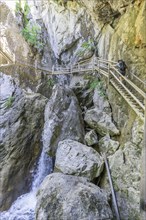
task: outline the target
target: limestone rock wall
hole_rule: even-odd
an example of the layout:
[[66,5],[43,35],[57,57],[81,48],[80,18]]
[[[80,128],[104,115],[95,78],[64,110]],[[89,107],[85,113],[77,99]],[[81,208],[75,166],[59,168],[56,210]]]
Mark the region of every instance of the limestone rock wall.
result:
[[18,83],[13,77],[0,73],[0,83],[1,89],[0,98],[1,102],[0,103],[1,107],[0,114],[0,174],[0,210],[5,210],[9,208],[12,203],[17,197],[23,193],[28,192],[31,186],[32,176],[31,172],[34,168],[34,165],[40,154],[42,148],[41,137],[42,130],[43,126],[43,115],[46,102],[46,98],[38,94],[32,92],[28,92],[20,88]]

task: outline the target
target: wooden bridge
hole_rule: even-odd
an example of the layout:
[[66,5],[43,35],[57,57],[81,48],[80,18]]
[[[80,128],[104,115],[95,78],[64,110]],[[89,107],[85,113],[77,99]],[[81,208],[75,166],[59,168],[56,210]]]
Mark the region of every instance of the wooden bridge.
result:
[[[45,68],[40,66],[36,61],[34,65],[33,65],[27,62],[23,62],[19,60],[15,60],[13,55],[9,56],[6,52],[2,52],[1,48],[0,47],[1,52],[0,53],[3,53],[8,60],[8,64],[1,65],[0,67],[2,68],[6,67],[13,66],[27,67],[35,70],[36,71],[44,71],[46,74],[51,75],[59,75],[80,73],[91,72],[96,71],[106,79],[108,85],[111,84],[126,101],[131,107],[139,117],[140,119],[144,121],[145,104],[146,96],[145,90],[146,88],[146,82],[145,82],[135,75],[133,74],[128,77],[128,78],[120,74],[120,73],[116,67],[116,62],[110,61],[95,57],[86,60],[78,63],[74,65],[71,65],[67,67],[59,66],[53,66],[52,69]],[[135,85],[134,81],[138,82]]]

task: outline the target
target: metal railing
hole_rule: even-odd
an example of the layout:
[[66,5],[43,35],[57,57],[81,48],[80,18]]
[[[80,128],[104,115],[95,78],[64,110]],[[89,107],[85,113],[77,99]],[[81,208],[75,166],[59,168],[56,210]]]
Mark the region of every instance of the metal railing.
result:
[[[3,65],[0,66],[8,66],[13,66],[12,65],[31,68],[35,70],[36,71],[43,71],[50,75],[55,75],[74,74],[79,72],[82,73],[89,71],[97,71],[102,75],[107,78],[108,84],[112,84],[117,90],[117,88],[114,83],[118,84],[118,88],[120,85],[124,91],[130,96],[141,109],[141,113],[144,115],[145,108],[144,104],[144,100],[146,97],[146,95],[143,88],[145,88],[146,84],[146,82],[145,82],[138,77],[132,73],[132,77],[136,77],[134,78],[143,85],[140,89],[139,85],[137,86],[133,81],[126,77],[122,75],[116,67],[116,62],[103,59],[95,57],[87,59],[85,61],[81,61],[73,65],[67,66],[68,67],[59,65],[53,66],[51,70],[47,67],[41,67],[41,65],[37,63],[37,60],[33,65],[27,61],[24,62],[17,59],[15,62],[15,58],[11,63]],[[135,106],[131,105],[132,109],[133,108]],[[125,101],[128,101],[127,97]],[[138,113],[137,110],[136,113]]]

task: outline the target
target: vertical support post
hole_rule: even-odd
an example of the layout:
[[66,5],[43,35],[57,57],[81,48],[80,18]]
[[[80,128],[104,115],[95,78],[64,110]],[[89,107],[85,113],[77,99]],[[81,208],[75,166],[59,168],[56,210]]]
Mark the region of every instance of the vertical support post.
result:
[[110,63],[108,63],[108,87],[110,83]]
[[15,64],[16,63],[15,52],[13,55],[13,63]]
[[93,56],[92,63],[92,73],[94,70],[94,58]]
[[35,60],[35,73],[37,76],[37,60]]
[[54,64],[52,67],[52,76],[54,72]]
[[145,109],[144,116],[145,114],[144,127],[144,140],[143,144],[142,157],[142,166],[141,181],[141,186],[140,201],[140,207],[141,215],[141,219],[146,219],[146,84],[145,87]]
[[80,70],[80,66],[78,62],[78,72]]
[[98,60],[98,65],[99,73],[100,75],[100,60]]
[[70,69],[71,73],[72,75],[72,64]]

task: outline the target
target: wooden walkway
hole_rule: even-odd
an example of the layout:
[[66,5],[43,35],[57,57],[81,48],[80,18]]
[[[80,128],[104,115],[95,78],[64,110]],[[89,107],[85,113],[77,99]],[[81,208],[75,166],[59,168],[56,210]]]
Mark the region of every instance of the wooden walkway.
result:
[[72,65],[68,67],[59,66],[55,66],[54,65],[52,69],[45,68],[36,63],[33,65],[27,62],[26,63],[19,60],[15,61],[14,56],[11,55],[11,56],[4,52],[3,52],[0,47],[0,53],[5,55],[3,56],[8,59],[8,64],[2,65],[0,67],[2,68],[12,66],[17,66],[30,68],[35,70],[36,71],[44,71],[46,74],[51,75],[60,75],[69,74],[67,75],[78,73],[83,73],[92,71],[96,71],[101,75],[106,78],[108,84],[112,85],[131,107],[139,117],[140,119],[144,121],[145,104],[144,103],[146,99],[146,95],[145,91],[146,87],[146,82],[144,82],[139,78],[136,75],[132,74],[131,77],[136,80],[139,84],[140,86],[137,85],[129,78],[122,76],[116,67],[116,62],[106,60],[95,57],[78,63],[76,65]]

